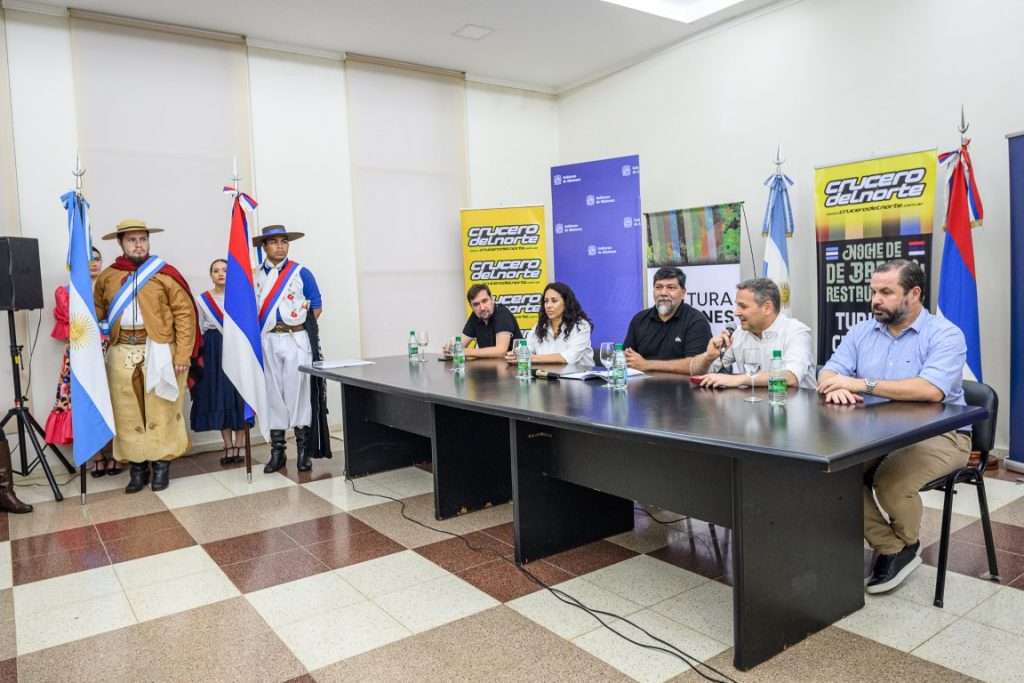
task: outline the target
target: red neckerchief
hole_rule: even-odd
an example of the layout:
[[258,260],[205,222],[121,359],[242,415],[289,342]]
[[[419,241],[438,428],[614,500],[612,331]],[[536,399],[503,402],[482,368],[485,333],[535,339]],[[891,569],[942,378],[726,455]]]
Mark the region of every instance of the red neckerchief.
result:
[[[193,307],[195,319],[195,343],[190,357],[194,359],[199,358],[203,342],[198,320],[199,316],[190,288],[180,273],[171,265],[165,264],[158,272],[170,277],[185,290]],[[141,264],[137,264],[120,254],[110,266],[121,271],[135,272]],[[120,283],[123,284],[127,279],[127,274]]]

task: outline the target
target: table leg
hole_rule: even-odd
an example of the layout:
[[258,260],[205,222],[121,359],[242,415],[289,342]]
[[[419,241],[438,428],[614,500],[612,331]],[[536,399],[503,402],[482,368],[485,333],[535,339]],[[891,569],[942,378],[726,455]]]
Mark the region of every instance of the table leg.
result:
[[508,419],[492,415],[472,412],[435,404],[434,411],[433,465],[436,518],[442,519],[510,501],[512,497],[510,437]]
[[828,474],[805,468],[783,466],[768,460],[735,460],[733,484],[734,525],[733,529],[735,666],[745,671],[864,606],[863,555],[862,470],[856,466]]
[[[429,405],[373,392],[353,386],[342,385],[343,418],[346,470],[349,476],[357,477],[431,461],[431,441],[429,437],[408,431],[409,426],[422,432],[419,418],[421,412],[429,425]],[[413,408],[403,414],[402,408]]]

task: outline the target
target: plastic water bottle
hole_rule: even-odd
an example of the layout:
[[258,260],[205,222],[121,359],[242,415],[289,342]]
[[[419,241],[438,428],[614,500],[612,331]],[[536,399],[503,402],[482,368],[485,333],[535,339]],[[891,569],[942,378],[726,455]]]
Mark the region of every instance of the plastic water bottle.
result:
[[465,375],[465,365],[466,361],[465,352],[461,339],[461,336],[455,336],[452,350],[453,368],[456,375]]
[[419,350],[416,338],[415,331],[410,331],[408,339],[408,357],[410,361],[418,361]]
[[622,343],[616,343],[613,355],[611,374],[611,385],[614,390],[625,390],[627,386],[628,373],[626,360]]
[[529,350],[526,339],[520,340],[519,345],[516,350],[517,370],[517,377],[521,380],[527,380],[531,379],[532,362],[530,350]]
[[785,405],[787,398],[787,388],[788,384],[786,367],[782,358],[782,350],[775,349],[773,353],[768,369],[768,383],[769,403],[772,405]]

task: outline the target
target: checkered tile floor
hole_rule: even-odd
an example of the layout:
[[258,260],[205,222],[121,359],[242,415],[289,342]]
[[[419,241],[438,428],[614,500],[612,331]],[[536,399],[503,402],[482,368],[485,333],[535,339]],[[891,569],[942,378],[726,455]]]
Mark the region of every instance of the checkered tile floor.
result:
[[[413,467],[357,480],[358,494],[342,479],[342,452],[332,460],[315,462],[313,473],[298,475],[291,461],[283,472],[265,476],[258,466],[249,485],[240,466],[221,467],[216,452],[181,459],[173,465],[171,487],[160,493],[122,494],[128,474],[89,480],[89,504],[79,505],[77,479],[64,485],[66,500],[55,504],[44,486],[18,486],[19,496],[38,506],[32,515],[0,515],[0,681],[395,681],[506,680],[697,681],[701,678],[678,659],[626,644],[584,613],[562,604],[502,560],[513,555],[510,504],[439,522],[434,521],[431,474]],[[868,598],[865,608],[747,673],[733,671],[729,532],[692,519],[664,525],[639,508],[634,531],[530,564],[530,571],[588,605],[621,615],[740,681],[883,681],[1024,681],[1024,489],[1010,472],[988,481],[1003,584],[974,579],[986,568],[977,511],[968,494],[958,496],[945,609],[931,607],[941,497],[928,495],[923,535],[925,565],[891,595]],[[398,503],[369,495],[377,492],[404,500],[408,515],[435,527],[466,535],[473,546],[402,519]],[[636,639],[648,638],[620,621],[619,627]],[[660,520],[676,519],[672,512],[650,509]]]

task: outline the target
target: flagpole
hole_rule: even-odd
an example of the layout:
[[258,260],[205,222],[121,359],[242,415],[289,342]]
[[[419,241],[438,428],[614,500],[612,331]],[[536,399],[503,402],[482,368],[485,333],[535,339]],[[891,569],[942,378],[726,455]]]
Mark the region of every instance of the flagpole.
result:
[[[252,484],[252,466],[251,449],[250,430],[248,422],[246,420],[244,429],[245,447],[245,467],[247,479],[247,483]],[[232,185],[235,189],[235,201],[238,201],[238,196],[241,191],[240,184],[242,177],[238,174],[237,163],[237,156],[233,154],[232,171],[230,178],[232,181]]]

